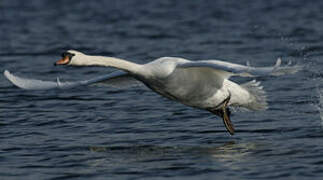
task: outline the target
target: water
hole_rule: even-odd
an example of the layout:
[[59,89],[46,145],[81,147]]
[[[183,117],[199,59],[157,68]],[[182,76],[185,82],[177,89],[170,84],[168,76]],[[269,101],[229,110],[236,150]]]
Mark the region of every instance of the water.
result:
[[[24,91],[13,86],[4,77],[0,75],[0,179],[216,179],[319,179],[323,174],[322,138],[323,134],[320,115],[320,92],[322,88],[323,26],[322,1],[226,1],[170,1],[127,0],[121,1],[65,1],[33,0],[29,1],[1,0],[0,5],[0,50],[1,72],[7,69],[24,76],[46,80],[54,80],[58,75],[63,80],[80,80],[98,76],[114,70],[95,67],[78,68],[74,67],[56,67],[52,65],[63,51],[70,49],[76,49],[85,53],[119,57],[139,63],[145,63],[162,56],[177,56],[192,59],[205,59],[218,58],[244,64],[248,61],[255,66],[272,66],[277,58],[281,56],[285,63],[290,60],[294,63],[305,65],[305,69],[297,74],[278,77],[267,77],[257,78],[263,85],[269,97],[269,110],[262,112],[234,112],[232,119],[238,132],[232,137],[225,130],[222,121],[206,111],[197,110],[165,99],[145,88],[118,89],[107,87],[82,87],[75,89],[56,91]],[[238,78],[233,80],[243,83],[252,79]]]

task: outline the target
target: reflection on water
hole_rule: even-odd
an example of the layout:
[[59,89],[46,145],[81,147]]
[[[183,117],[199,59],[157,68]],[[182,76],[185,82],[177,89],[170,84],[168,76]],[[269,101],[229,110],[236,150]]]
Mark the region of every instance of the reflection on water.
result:
[[230,168],[231,169],[238,169],[242,168],[240,164],[241,162],[245,162],[249,160],[251,154],[256,151],[259,146],[255,143],[250,142],[246,143],[244,143],[228,142],[222,146],[214,148],[210,148],[209,147],[208,152],[214,160],[221,162],[222,165]]
[[[249,160],[252,153],[256,151],[260,144],[250,142],[246,143],[239,143],[232,141],[219,146],[209,147],[192,147],[188,146],[174,147],[168,146],[146,145],[131,146],[95,147],[90,147],[89,150],[94,153],[107,153],[104,159],[101,158],[90,161],[91,166],[102,167],[108,168],[109,167],[123,166],[126,164],[130,164],[134,162],[139,162],[144,163],[146,167],[162,168],[171,167],[181,161],[181,162],[190,159],[186,157],[193,159],[200,159],[195,162],[195,164],[190,163],[188,164],[182,164],[183,168],[187,168],[206,161],[210,162],[210,161],[235,170],[242,168],[241,163]],[[212,167],[207,168],[220,168],[216,165]],[[163,161],[163,163],[159,162]]]
[[321,126],[323,126],[323,89],[318,89],[319,100],[318,109],[320,114],[321,122]]

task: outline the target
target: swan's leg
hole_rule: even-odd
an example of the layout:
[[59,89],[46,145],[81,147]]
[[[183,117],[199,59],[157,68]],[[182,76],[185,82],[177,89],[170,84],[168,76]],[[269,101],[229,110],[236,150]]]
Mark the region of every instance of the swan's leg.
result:
[[226,128],[228,132],[232,135],[234,134],[234,128],[233,124],[230,119],[230,115],[231,113],[228,107],[228,104],[230,100],[231,96],[231,94],[229,94],[229,95],[222,103],[221,102],[222,106],[220,109],[216,108],[212,109],[207,109],[211,112],[221,117],[222,118]]
[[233,124],[230,119],[230,113],[231,115],[229,108],[227,106],[230,100],[230,97],[232,96],[229,95],[224,102],[224,103],[222,107],[223,117],[222,115],[223,121],[224,123],[227,130],[228,130],[231,135],[233,135],[235,130]]

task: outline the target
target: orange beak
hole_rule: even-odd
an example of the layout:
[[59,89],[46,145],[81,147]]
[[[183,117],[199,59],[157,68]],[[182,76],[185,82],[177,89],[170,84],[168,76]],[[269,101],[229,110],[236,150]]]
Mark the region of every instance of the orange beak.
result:
[[69,63],[70,61],[70,60],[68,56],[66,56],[54,63],[55,67],[57,65],[65,65]]

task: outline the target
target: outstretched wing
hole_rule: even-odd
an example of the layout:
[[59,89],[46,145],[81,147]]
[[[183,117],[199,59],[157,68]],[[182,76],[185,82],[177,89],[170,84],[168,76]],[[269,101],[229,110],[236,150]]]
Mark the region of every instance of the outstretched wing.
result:
[[251,67],[247,62],[247,66],[216,60],[192,61],[186,62],[187,63],[182,63],[177,65],[176,68],[205,68],[212,69],[217,71],[217,75],[222,77],[223,79],[227,79],[232,76],[239,76],[248,77],[263,76],[270,75],[277,76],[287,74],[292,74],[302,69],[302,66],[297,65],[291,66],[289,62],[289,64],[285,66],[281,66],[281,58],[278,58],[275,65],[271,67]]
[[141,83],[132,77],[126,72],[122,71],[116,71],[106,75],[101,76],[87,80],[68,82],[69,81],[63,82],[60,81],[58,77],[56,81],[46,81],[34,79],[25,78],[17,76],[11,73],[7,70],[5,70],[4,73],[5,77],[12,83],[16,86],[23,89],[30,90],[39,90],[60,89],[64,89],[73,88],[79,86],[100,83],[106,84],[114,86],[119,84],[120,85],[127,85],[135,83]]

